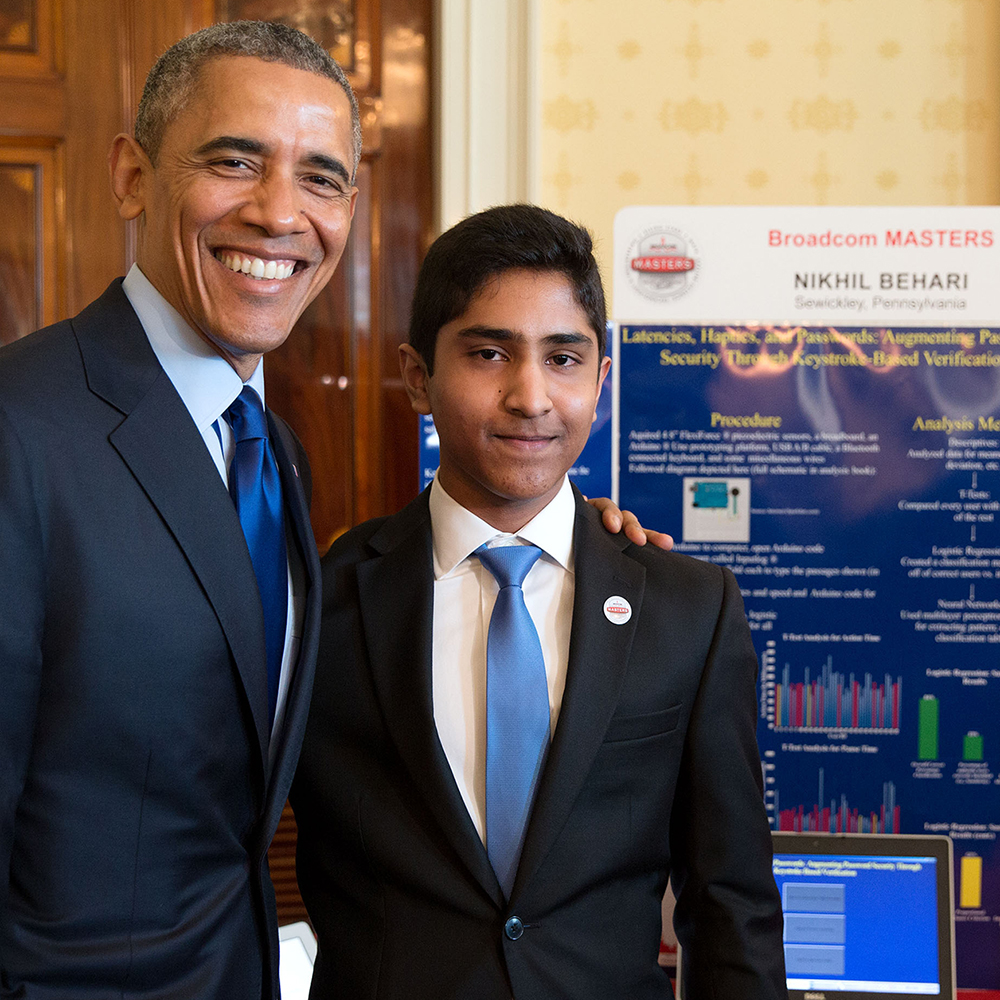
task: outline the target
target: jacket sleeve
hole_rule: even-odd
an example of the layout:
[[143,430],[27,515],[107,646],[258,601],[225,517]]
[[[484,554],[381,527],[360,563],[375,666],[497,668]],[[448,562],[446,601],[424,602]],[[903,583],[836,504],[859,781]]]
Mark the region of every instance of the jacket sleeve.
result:
[[763,802],[760,757],[755,735],[757,708],[755,685],[757,662],[737,582],[729,570],[716,567],[722,578],[715,594],[719,612],[689,725],[674,806],[671,831],[672,879],[676,898],[675,923],[682,948],[682,989],[688,1000],[775,1000],[786,997],[780,898],[773,879],[771,836]]
[[26,449],[0,404],[0,923],[7,906],[15,818],[30,756],[41,679],[44,594],[43,541]]

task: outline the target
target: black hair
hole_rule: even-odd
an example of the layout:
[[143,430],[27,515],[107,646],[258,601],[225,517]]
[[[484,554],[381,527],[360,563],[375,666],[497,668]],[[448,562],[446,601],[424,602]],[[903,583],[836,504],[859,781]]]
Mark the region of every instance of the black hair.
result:
[[354,172],[361,157],[362,139],[358,104],[349,82],[341,67],[318,42],[295,28],[277,22],[237,21],[215,24],[180,39],[159,58],[147,78],[135,121],[134,136],[155,167],[166,126],[181,111],[191,97],[203,66],[211,59],[221,56],[248,56],[279,63],[327,77],[339,85],[347,97],[351,108]]
[[439,329],[465,312],[471,301],[489,281],[511,270],[561,273],[572,285],[575,299],[588,318],[603,358],[606,344],[606,308],[603,287],[589,231],[548,210],[527,203],[494,207],[468,217],[438,237],[429,249],[419,272],[411,313],[409,343],[422,356],[429,374],[433,374],[434,352]]

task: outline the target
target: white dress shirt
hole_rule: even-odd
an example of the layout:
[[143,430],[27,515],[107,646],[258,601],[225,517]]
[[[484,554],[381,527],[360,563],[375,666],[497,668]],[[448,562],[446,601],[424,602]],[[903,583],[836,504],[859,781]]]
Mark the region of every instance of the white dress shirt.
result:
[[[228,470],[236,447],[230,425],[222,416],[242,390],[244,383],[229,363],[203,338],[194,331],[148,280],[137,265],[133,265],[123,283],[123,289],[138,317],[153,351],[195,423],[228,490]],[[297,658],[304,617],[305,575],[293,541],[288,537],[288,599],[285,639],[274,724],[269,747],[269,767],[275,758],[293,668]],[[265,405],[263,366],[262,360],[246,384],[256,391]]]
[[429,500],[433,545],[434,571],[433,656],[432,669],[434,718],[438,734],[464,801],[481,838],[485,841],[486,768],[486,691],[488,626],[498,591],[495,579],[472,552],[485,543],[537,545],[543,552],[525,578],[522,589],[542,647],[548,687],[551,732],[555,731],[566,681],[574,596],[573,547],[575,501],[567,478],[551,502],[515,535],[500,532],[453,500],[434,477]]

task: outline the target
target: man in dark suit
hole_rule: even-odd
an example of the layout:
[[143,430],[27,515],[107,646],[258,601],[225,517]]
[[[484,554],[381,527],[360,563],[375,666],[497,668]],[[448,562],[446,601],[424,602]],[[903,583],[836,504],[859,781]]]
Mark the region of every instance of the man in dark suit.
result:
[[684,994],[692,1000],[775,1000],[785,995],[780,904],[770,868],[771,851],[756,742],[755,657],[737,583],[729,571],[690,558],[639,547],[606,532],[565,476],[585,442],[606,373],[604,295],[586,232],[541,208],[509,206],[474,215],[437,239],[418,278],[408,345],[400,349],[403,378],[415,410],[433,414],[440,439],[440,467],[433,485],[398,515],[362,524],[335,542],[323,565],[323,621],[312,709],[292,797],[299,828],[298,881],[320,941],[311,997],[501,1000],[648,1000],[670,996],[670,980],[657,963],[662,897],[669,877],[677,897],[675,925],[683,950]]
[[351,224],[360,141],[357,105],[343,72],[313,40],[279,24],[219,25],[182,40],[162,57],[148,79],[133,136],[117,136],[110,158],[113,191],[123,219],[141,219],[137,267],[75,318],[38,332],[0,352],[0,921],[0,995],[27,998],[270,998],[278,995],[275,902],[265,859],[298,757],[312,682],[319,620],[319,565],[308,517],[309,469],[300,444],[285,424],[265,408],[261,356],[281,343],[337,265]]

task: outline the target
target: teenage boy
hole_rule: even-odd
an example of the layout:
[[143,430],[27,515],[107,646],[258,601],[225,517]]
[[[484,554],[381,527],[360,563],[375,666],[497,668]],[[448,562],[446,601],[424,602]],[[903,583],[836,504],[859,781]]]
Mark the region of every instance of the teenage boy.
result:
[[491,209],[460,222],[432,245],[418,279],[408,344],[400,348],[402,376],[415,411],[433,415],[440,438],[440,467],[433,485],[399,514],[362,525],[339,539],[325,560],[323,624],[313,705],[293,797],[299,828],[298,879],[320,942],[311,997],[530,1000],[669,997],[670,981],[657,962],[661,896],[672,879],[686,998],[766,1000],[785,996],[780,903],[770,871],[771,850],[755,738],[755,658],[736,580],[724,569],[610,535],[566,478],[588,435],[606,373],[604,296],[588,233],[550,212],[523,205]]

